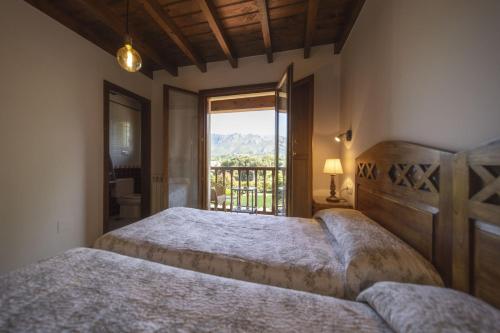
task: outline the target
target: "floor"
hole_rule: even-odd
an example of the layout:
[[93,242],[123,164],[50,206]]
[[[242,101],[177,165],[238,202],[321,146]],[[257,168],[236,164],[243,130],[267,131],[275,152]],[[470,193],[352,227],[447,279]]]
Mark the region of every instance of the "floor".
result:
[[118,216],[113,216],[109,218],[109,227],[110,231],[113,230],[123,227],[139,220],[140,219],[133,219],[121,218]]

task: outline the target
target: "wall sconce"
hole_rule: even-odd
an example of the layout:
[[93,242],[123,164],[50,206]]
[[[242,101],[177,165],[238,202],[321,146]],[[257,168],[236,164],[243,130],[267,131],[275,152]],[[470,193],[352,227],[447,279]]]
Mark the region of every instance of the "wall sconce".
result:
[[352,139],[352,130],[350,129],[338,135],[334,138],[336,142],[340,143],[341,141],[344,136],[346,141],[351,141]]

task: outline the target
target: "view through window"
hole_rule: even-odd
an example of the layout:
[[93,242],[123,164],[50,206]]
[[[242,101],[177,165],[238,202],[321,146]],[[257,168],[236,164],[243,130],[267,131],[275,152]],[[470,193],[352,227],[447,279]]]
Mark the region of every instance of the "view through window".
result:
[[[216,113],[210,115],[210,130],[211,140],[210,144],[211,186],[211,208],[221,210],[254,213],[274,214],[276,208],[273,202],[275,187],[275,151],[276,147],[275,138],[275,109],[255,111]],[[285,138],[280,138],[280,142],[284,142]]]

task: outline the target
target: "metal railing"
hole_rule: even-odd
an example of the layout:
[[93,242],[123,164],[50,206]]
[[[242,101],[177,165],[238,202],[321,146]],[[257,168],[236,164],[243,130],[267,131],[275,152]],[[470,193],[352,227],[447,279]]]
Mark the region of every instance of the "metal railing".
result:
[[[276,187],[276,168],[272,167],[230,167],[222,166],[220,167],[211,167],[210,172],[210,185],[212,189],[217,185],[222,185],[226,196],[226,202],[219,208],[227,211],[240,212],[275,215],[276,209],[280,210],[284,203],[284,197],[280,192],[281,184],[283,180],[283,174],[284,168],[278,168],[278,190]],[[215,209],[214,203],[211,203],[211,209]],[[278,200],[274,199],[278,196]],[[276,200],[278,206],[276,208]]]

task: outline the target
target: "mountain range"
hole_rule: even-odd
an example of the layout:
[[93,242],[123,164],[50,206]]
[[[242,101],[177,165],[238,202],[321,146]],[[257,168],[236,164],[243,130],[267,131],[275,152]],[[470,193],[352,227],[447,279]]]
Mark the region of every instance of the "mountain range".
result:
[[[211,156],[238,155],[267,155],[274,154],[275,150],[275,140],[274,136],[264,136],[253,134],[246,134],[235,133],[231,134],[211,134]],[[280,137],[280,150],[284,151],[286,149],[284,145],[285,139],[284,137]]]

